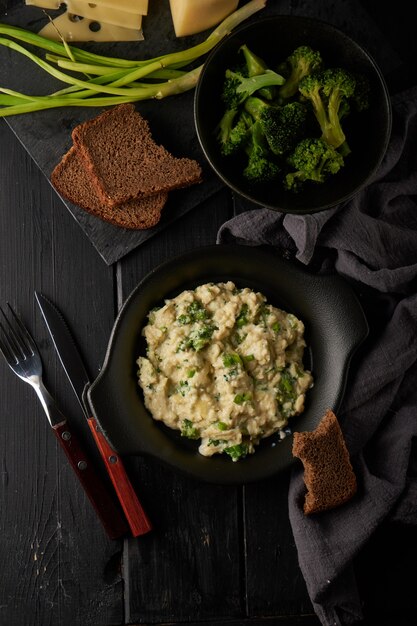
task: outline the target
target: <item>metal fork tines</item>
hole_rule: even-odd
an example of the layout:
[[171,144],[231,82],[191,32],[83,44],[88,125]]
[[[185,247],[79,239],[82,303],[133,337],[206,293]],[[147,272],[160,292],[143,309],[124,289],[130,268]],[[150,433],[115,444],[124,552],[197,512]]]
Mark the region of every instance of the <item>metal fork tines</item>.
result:
[[34,388],[42,404],[51,426],[54,427],[66,419],[56,411],[55,402],[43,384],[42,375],[42,363],[41,358],[34,340],[18,316],[13,310],[9,303],[7,303],[7,313],[0,307],[1,316],[0,327],[0,349],[7,363],[14,373]]

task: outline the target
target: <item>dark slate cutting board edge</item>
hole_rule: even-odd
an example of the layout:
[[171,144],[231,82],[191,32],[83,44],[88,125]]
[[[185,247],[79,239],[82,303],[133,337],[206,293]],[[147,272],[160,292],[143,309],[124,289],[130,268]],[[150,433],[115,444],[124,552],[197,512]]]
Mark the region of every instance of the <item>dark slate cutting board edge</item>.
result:
[[[137,109],[148,119],[155,140],[162,144],[176,156],[194,158],[203,166],[204,183],[171,193],[160,223],[152,229],[140,231],[122,229],[102,221],[62,198],[64,204],[103,259],[109,266],[181,217],[222,188],[223,184],[208,166],[197,140],[193,122],[193,91],[159,101],[145,101],[136,103]],[[5,118],[7,123],[48,180],[53,169],[71,145],[71,130],[78,124],[97,115],[102,109],[87,107],[55,109]],[[267,6],[257,16],[291,13],[315,17],[329,21],[364,45],[376,60],[384,73],[393,71],[400,63],[398,56],[381,45],[382,34],[355,0],[324,1],[313,3],[302,0],[285,1],[269,0]],[[195,44],[204,39],[205,34],[176,40],[173,32],[168,0],[152,0],[145,24],[145,41],[139,44],[141,58],[150,58],[169,50],[180,50]],[[60,83],[35,66],[27,59],[5,48],[0,46],[0,74],[2,84],[14,89],[28,92],[49,93],[62,87]],[[26,7],[22,1],[12,0],[5,4],[0,2],[1,20],[36,31],[40,28],[39,10],[34,7]],[[101,53],[131,57],[137,45],[115,44],[105,45],[101,44],[93,49]],[[380,57],[380,50],[384,50],[384,56]]]

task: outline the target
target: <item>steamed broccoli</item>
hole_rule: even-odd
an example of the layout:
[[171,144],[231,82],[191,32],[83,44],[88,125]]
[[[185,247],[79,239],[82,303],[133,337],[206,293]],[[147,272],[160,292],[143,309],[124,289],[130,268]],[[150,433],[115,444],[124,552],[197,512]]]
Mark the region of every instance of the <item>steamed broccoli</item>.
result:
[[314,138],[308,138],[302,140],[295,148],[293,153],[287,159],[287,163],[295,169],[284,177],[284,186],[287,190],[298,191],[302,188],[303,184],[308,180],[320,183],[325,182],[329,176],[336,174],[344,165],[344,160],[342,155],[335,149],[322,139]]
[[229,140],[230,134],[234,124],[234,121],[238,113],[238,109],[227,109],[221,119],[216,128],[216,136],[222,152],[224,155],[227,151],[227,148],[224,147],[227,146]]
[[[243,54],[246,66],[245,71],[248,77],[257,76],[265,73],[269,69],[266,62],[249,49],[247,45],[243,44],[239,49]],[[270,87],[265,87],[259,90],[259,95],[268,100],[272,100],[276,94],[276,86],[268,86]]]
[[228,110],[222,118],[217,129],[217,139],[220,145],[221,153],[226,156],[233,154],[243,147],[247,139],[248,130],[253,121],[249,114],[244,111],[232,110]]
[[271,148],[275,154],[283,154],[294,148],[297,142],[305,136],[307,129],[308,112],[306,107],[302,104],[298,102],[291,102],[286,104],[281,108],[279,117],[280,127],[277,131],[275,141],[270,143]]
[[255,121],[249,130],[249,141],[245,148],[248,158],[248,162],[242,174],[249,180],[257,183],[270,181],[276,178],[280,171],[279,166],[272,160],[273,156],[270,151],[261,127],[259,122]]
[[246,64],[247,72],[247,76],[255,76],[261,74],[265,72],[265,70],[269,69],[267,65],[264,60],[263,60],[252,51],[248,47],[245,43],[238,49],[243,53]]
[[217,138],[223,154],[229,154],[234,152],[236,148],[240,146],[243,141],[245,130],[245,117],[241,114],[245,100],[258,90],[265,86],[280,84],[284,81],[283,77],[267,69],[264,73],[254,76],[246,76],[239,70],[233,70],[227,69],[225,73],[225,78],[223,83],[221,96],[225,106],[225,111],[218,124],[216,130]]
[[[370,96],[370,85],[368,79],[364,76],[360,74],[354,74],[355,82],[355,89],[353,94],[350,99],[343,98],[340,104],[339,111],[339,120],[341,121],[348,117],[352,112],[363,112],[369,108]],[[346,139],[338,148],[338,150],[345,158],[351,151],[350,147]]]
[[[244,129],[244,117],[243,120],[241,114],[243,102],[251,95],[253,88],[257,85],[253,81],[260,80],[262,84],[265,79],[265,74],[258,75],[260,77],[249,78],[243,74],[239,69],[231,70],[227,69],[225,73],[223,84],[221,97],[225,105],[225,110],[216,128],[216,133],[222,154],[232,154],[235,150],[236,144],[240,146],[240,141],[235,141],[239,135],[243,140]],[[268,81],[272,79],[268,74],[267,76]],[[250,80],[249,84],[246,82]]]
[[259,121],[271,151],[276,155],[282,155],[293,149],[297,142],[304,136],[306,131],[307,111],[306,107],[298,102],[292,102],[281,107],[270,104],[257,97],[253,96],[247,99],[244,106],[247,112],[251,114],[253,118]]
[[276,105],[269,103],[262,99],[256,96],[251,96],[244,103],[245,110],[251,117],[254,121],[258,121],[267,141],[273,140],[274,135],[279,125],[279,121],[280,107]]
[[237,88],[242,82],[246,78],[241,71],[228,69],[225,73],[225,77],[223,83],[221,97],[227,110],[237,110],[243,102],[245,98],[244,94],[237,93]]
[[237,155],[236,165],[242,167],[244,178],[254,183],[273,181],[287,189],[295,192],[301,189],[306,181],[323,182],[343,167],[345,158],[351,151],[345,133],[345,120],[355,113],[361,112],[368,108],[372,89],[366,77],[341,67],[330,68],[325,65],[320,52],[307,45],[299,45],[281,64],[275,64],[276,71],[272,71],[264,59],[258,56],[245,43],[239,47],[239,58],[234,68],[225,70],[221,97],[224,105],[223,114],[216,128],[218,145],[223,156]]
[[245,111],[239,112],[239,115],[236,124],[232,128],[230,133],[228,142],[225,148],[224,154],[231,154],[244,147],[246,141],[248,137],[248,131],[251,126],[253,122],[252,118]]
[[282,85],[284,81],[283,77],[270,69],[266,69],[262,74],[251,76],[245,76],[240,72],[227,69],[225,73],[225,78],[222,93],[222,98],[228,109],[236,109],[250,96],[257,91],[265,87],[276,85]]
[[296,95],[298,91],[298,86],[301,79],[315,71],[319,70],[322,65],[322,58],[320,52],[312,49],[310,46],[304,45],[296,48],[288,57],[285,64],[288,69],[288,75],[284,84],[279,89],[279,95],[283,100],[288,99]]
[[320,126],[322,134],[322,139],[335,148],[341,146],[346,140],[345,134],[342,128],[339,113],[340,108],[343,102],[350,99],[353,95],[355,91],[356,83],[354,76],[346,70],[341,68],[333,68],[305,76],[299,83],[299,90],[303,97],[311,102],[315,116]]
[[350,115],[351,111],[351,106],[350,102],[346,99],[343,99],[343,100],[340,105],[339,110],[339,120],[341,121]]

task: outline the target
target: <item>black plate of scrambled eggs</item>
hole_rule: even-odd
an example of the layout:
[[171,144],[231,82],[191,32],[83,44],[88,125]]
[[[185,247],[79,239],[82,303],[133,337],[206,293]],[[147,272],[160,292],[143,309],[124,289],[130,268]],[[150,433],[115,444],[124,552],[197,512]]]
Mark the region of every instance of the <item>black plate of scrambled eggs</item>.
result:
[[[351,286],[338,275],[314,275],[296,264],[283,259],[271,248],[226,244],[201,247],[167,261],[148,274],[136,287],[125,302],[114,324],[102,370],[90,389],[88,395],[93,412],[109,442],[122,455],[150,455],[173,468],[205,481],[221,484],[237,484],[260,480],[290,467],[294,459],[292,452],[292,432],[313,430],[328,408],[337,412],[345,391],[348,371],[353,355],[368,334],[368,326],[360,303]],[[173,429],[154,419],[145,404],[143,391],[138,381],[138,357],[146,355],[147,346],[142,331],[148,323],[150,312],[164,305],[165,301],[207,283],[222,283],[232,281],[238,289],[248,288],[264,295],[268,303],[293,315],[303,323],[305,346],[303,354],[303,367],[311,373],[314,383],[306,392],[303,412],[289,418],[286,427],[261,439],[250,454],[221,453],[205,456],[199,452],[198,431],[187,426],[198,426],[199,415],[189,414],[186,429]],[[235,404],[250,401],[250,393],[246,390],[235,395]],[[188,342],[191,357],[196,350],[204,350],[207,346]],[[225,429],[223,420],[216,441],[217,447]]]

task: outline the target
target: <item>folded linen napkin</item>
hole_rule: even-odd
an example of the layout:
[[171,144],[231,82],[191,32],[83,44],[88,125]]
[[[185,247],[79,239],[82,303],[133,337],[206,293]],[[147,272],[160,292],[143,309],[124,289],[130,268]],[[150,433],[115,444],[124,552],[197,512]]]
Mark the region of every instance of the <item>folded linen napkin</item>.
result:
[[316,614],[324,626],[352,624],[363,617],[353,567],[354,559],[379,525],[387,520],[417,525],[417,480],[411,469],[413,463],[416,468],[417,418],[417,205],[417,86],[393,97],[393,125],[391,141],[385,159],[370,185],[345,204],[313,215],[285,215],[266,209],[247,210],[224,224],[218,232],[218,243],[236,242],[248,245],[270,244],[288,258],[295,258],[316,272],[337,272],[348,280],[361,298],[370,326],[370,335],[354,359],[346,392],[338,416],[358,480],[358,492],[351,502],[327,512],[305,517],[303,511],[305,489],[301,465],[293,468],[289,491],[289,513],[300,564]]

